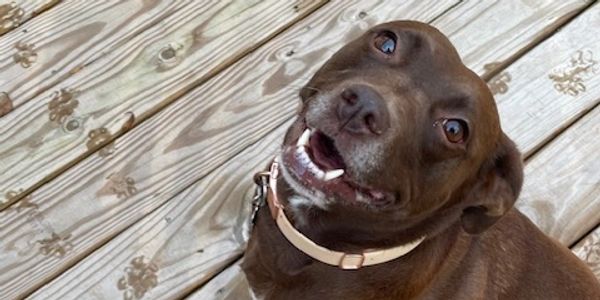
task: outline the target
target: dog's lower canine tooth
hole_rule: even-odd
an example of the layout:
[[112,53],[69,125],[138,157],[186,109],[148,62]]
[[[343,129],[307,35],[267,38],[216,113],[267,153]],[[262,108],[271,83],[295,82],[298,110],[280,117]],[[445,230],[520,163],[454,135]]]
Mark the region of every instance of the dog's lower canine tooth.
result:
[[320,178],[318,179],[324,180],[326,173],[318,169],[317,169],[315,173],[315,177]]
[[338,169],[334,170],[328,171],[324,174],[324,180],[327,181],[337,178],[343,175],[344,174],[344,170],[342,169]]
[[307,146],[308,144],[311,133],[311,131],[308,127],[302,134],[300,138],[299,138],[297,142],[297,146]]

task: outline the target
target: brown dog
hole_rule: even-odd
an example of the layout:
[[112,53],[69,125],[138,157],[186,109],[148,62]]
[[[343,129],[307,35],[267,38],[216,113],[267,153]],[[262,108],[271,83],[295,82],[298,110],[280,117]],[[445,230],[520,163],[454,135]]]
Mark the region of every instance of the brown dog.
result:
[[[376,26],[335,54],[300,92],[303,109],[285,137],[284,147],[272,174],[270,207],[259,210],[243,266],[251,287],[260,298],[272,299],[600,299],[600,285],[592,273],[569,250],[546,236],[513,206],[522,185],[522,164],[520,154],[511,140],[501,130],[495,102],[485,82],[463,65],[455,49],[439,31],[425,24],[405,21]],[[293,229],[285,227],[288,219]]]

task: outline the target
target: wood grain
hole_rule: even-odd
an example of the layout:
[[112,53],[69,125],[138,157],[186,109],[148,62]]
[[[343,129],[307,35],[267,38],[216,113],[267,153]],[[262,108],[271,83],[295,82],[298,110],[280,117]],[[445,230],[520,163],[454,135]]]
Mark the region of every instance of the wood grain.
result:
[[61,1],[59,0],[22,0],[18,1],[8,0],[0,0],[0,36],[18,27],[32,18],[51,8]]
[[[120,45],[156,24],[173,13],[190,5],[184,1],[150,1],[135,0],[133,1],[67,1],[16,30],[5,35],[0,41],[0,91],[7,93],[12,102],[13,110],[35,97],[47,91],[99,58],[115,50]],[[17,48],[18,44],[28,45],[33,58],[25,58],[19,62],[15,60],[15,54],[24,51]]]
[[141,255],[156,264],[157,285],[149,289],[147,296],[152,299],[173,298],[187,294],[217,274],[229,264],[241,255],[248,237],[250,201],[253,191],[250,174],[266,166],[267,159],[277,152],[280,139],[286,128],[281,127],[222,166],[151,213],[77,264],[75,268],[68,270],[50,284],[31,295],[30,299],[77,299],[89,294],[100,295],[106,299],[120,299],[124,292],[117,287],[118,282],[132,259]]
[[537,0],[535,1],[466,1],[460,4],[457,8],[450,11],[441,18],[433,23],[453,42],[466,65],[486,79],[489,74],[494,72],[498,65],[512,62],[516,57],[536,44],[542,39],[550,35],[570,17],[580,11],[593,0],[561,1]]
[[242,260],[240,260],[226,269],[195,292],[186,297],[187,300],[237,300],[252,299],[249,288],[249,285],[241,269],[240,265]]
[[[58,88],[41,94],[0,119],[0,140],[6,141],[0,145],[0,194],[0,200],[4,207],[91,153],[97,150],[174,100],[196,85],[200,84],[274,35],[289,24],[309,13],[324,2],[320,0],[306,1],[301,5],[273,0],[267,1],[215,1],[213,6],[204,1],[187,1],[185,8],[166,17],[154,26],[125,41],[114,50],[62,82]],[[102,157],[110,156],[112,149],[108,148],[99,152]]]
[[[183,85],[217,70],[228,60],[234,60],[262,40],[316,8],[319,2],[303,2],[293,5],[278,1],[254,3],[246,1],[231,4],[224,2],[202,9],[191,9],[181,16],[174,14],[163,20],[157,28],[145,31],[132,40],[133,46],[148,43],[150,49],[132,47],[133,54],[144,52],[138,56],[127,53],[121,53],[123,61],[111,60],[123,67],[133,60],[132,67],[122,69],[109,67],[111,72],[118,70],[125,72],[108,79],[113,85],[100,84],[102,72],[82,71],[68,80],[78,80],[90,84],[89,80],[95,81],[92,95],[99,98],[114,97],[111,101],[127,111],[138,111],[130,106],[132,102],[148,111],[153,104],[151,100],[161,100],[160,93],[154,94],[152,88],[161,88],[167,91],[175,91]],[[145,165],[146,169],[132,178],[127,173],[127,162],[120,160],[119,172],[114,168],[103,174],[98,173],[89,177],[72,174],[64,177],[71,181],[83,182],[91,179],[100,184],[92,193],[76,196],[65,191],[53,190],[69,201],[90,201],[84,210],[64,207],[60,202],[50,203],[37,202],[28,197],[4,213],[0,219],[2,236],[22,230],[22,235],[0,240],[0,261],[9,273],[2,273],[0,281],[0,289],[6,297],[16,297],[28,294],[119,232],[183,189],[181,185],[176,188],[176,192],[166,190],[154,191],[150,196],[137,186],[144,186],[144,172],[150,172],[155,163]],[[152,59],[158,51],[165,60],[170,60],[172,54],[161,50],[166,38],[169,42],[190,40],[190,33],[203,37],[202,43],[186,49],[188,62],[180,61],[178,66],[164,66],[169,68],[156,73],[157,65],[145,63],[144,58],[150,63],[156,62]],[[38,124],[41,130],[54,131],[54,147],[65,147],[65,141],[74,138],[82,139],[84,123],[95,122],[104,109],[101,105],[108,104],[93,98],[88,98],[89,109],[97,109],[96,114],[88,115],[89,120],[82,119],[79,127],[69,136],[62,133],[60,127],[48,127],[47,120]],[[106,136],[114,132],[108,126],[94,129],[89,133],[91,140],[82,144],[95,150],[106,142]],[[101,227],[91,228],[79,222],[94,219],[105,225],[114,216],[116,223],[109,226],[101,226],[103,234],[93,233],[80,240],[70,230],[93,231]],[[124,149],[111,145],[100,150],[89,162],[111,165],[110,153]],[[13,258],[26,259],[35,256],[46,263],[17,267]],[[64,109],[74,102],[76,92],[66,90],[58,95],[67,100]],[[131,126],[133,114],[123,113],[121,125]],[[161,79],[170,79],[145,90],[145,86],[127,85],[139,81],[147,86]],[[142,204],[123,200],[134,194],[139,194]],[[61,213],[53,216],[42,210],[58,208]],[[84,98],[78,98],[78,109],[85,105]],[[137,75],[135,68],[152,70]],[[240,43],[231,36],[247,36]],[[144,115],[135,113],[135,120],[143,119]],[[37,120],[34,115],[28,116],[32,124]],[[52,157],[46,157],[44,164],[50,164]],[[21,224],[13,223],[10,219],[21,219]],[[4,170],[14,170],[19,168],[5,166]],[[1,120],[19,115],[18,111]],[[48,118],[47,111],[39,118]],[[25,276],[18,269],[31,273]],[[191,183],[184,181],[183,188]],[[30,266],[34,266],[39,269],[35,272]],[[248,25],[249,19],[257,20]],[[188,2],[197,5],[203,4],[198,2]],[[133,144],[132,149],[141,150]],[[167,198],[159,196],[164,192]],[[31,101],[20,108],[27,107]],[[180,157],[171,157],[178,161]]]
[[[598,106],[600,102],[600,37],[587,29],[600,27],[600,5],[595,4],[550,38],[537,46],[523,57],[515,62],[490,82],[495,87],[504,86],[504,92],[499,92],[496,97],[503,127],[516,142],[526,157],[530,157],[525,172],[525,183],[517,207],[533,220],[542,230],[568,246],[579,239],[600,221],[600,178],[597,154],[600,147],[597,136],[600,131],[600,118]],[[563,130],[587,112],[587,115],[562,134]],[[555,138],[549,145],[545,143]],[[536,153],[542,145],[542,150]]]
[[[600,226],[599,226],[587,235],[572,248],[572,251],[589,266],[592,271],[600,281]],[[228,276],[234,275],[230,270]],[[239,282],[243,284],[243,280]],[[230,285],[233,283],[229,283]]]
[[[360,1],[353,3],[344,1],[325,6],[255,52],[149,120],[114,143],[114,153],[107,159],[97,155],[89,157],[51,183],[34,192],[27,201],[29,208],[21,208],[21,202],[0,218],[0,242],[9,250],[0,252],[0,288],[13,295],[26,294],[42,283],[56,276],[112,238],[262,137],[278,126],[273,124],[263,129],[264,124],[255,122],[263,112],[281,112],[283,103],[288,106],[287,112],[272,120],[280,124],[288,119],[295,104],[296,87],[283,88],[286,80],[301,82],[318,67],[313,60],[324,61],[331,49],[341,46],[340,37],[345,41],[352,38],[379,20],[394,19],[403,16],[429,21],[455,2],[447,2],[445,7],[438,1],[404,2],[392,10],[388,2],[376,3]],[[156,251],[164,239],[155,239],[153,243],[139,246],[149,247],[147,251]],[[39,239],[51,245],[47,251],[56,255],[51,256],[41,253]],[[267,144],[277,149],[280,133]],[[261,149],[260,156],[272,156],[275,152]],[[99,275],[86,280],[103,280]],[[295,50],[299,57],[286,55]],[[248,172],[237,169],[247,179]],[[58,248],[63,245],[64,251],[49,251]],[[245,188],[250,188],[249,181],[244,181]],[[188,284],[196,284],[201,281],[190,280]],[[106,286],[116,287],[113,281]],[[226,178],[232,175],[228,174],[219,177]],[[195,197],[185,201],[197,201]],[[128,262],[139,256],[135,254]],[[206,241],[213,241],[208,235]]]
[[506,91],[495,94],[503,128],[517,143],[524,155],[529,156],[577,118],[600,102],[600,81],[598,77],[600,73],[600,36],[589,30],[600,26],[600,6],[595,4],[549,39],[538,45],[534,49],[491,80],[491,85],[497,87],[504,85]]
[[[307,79],[305,74],[311,74],[330,52],[318,50],[322,48],[335,49],[336,45],[341,45],[339,32],[353,32],[349,27],[375,21],[366,19],[390,10],[348,8],[337,13],[348,18],[336,24],[328,18],[335,18],[328,5],[264,47],[266,53],[257,51],[179,101],[116,142],[115,147],[128,150],[122,153],[117,151],[111,161],[124,160],[114,165],[97,165],[101,161],[85,162],[72,173],[96,178],[83,182],[81,186],[69,189],[69,197],[80,198],[76,195],[89,195],[102,188],[108,176],[94,175],[89,173],[110,174],[111,170],[117,170],[134,180],[137,193],[129,196],[126,201],[135,201],[145,196],[139,194],[141,189],[147,195],[160,191],[165,201],[169,197],[162,192],[175,193],[183,188],[185,184],[199,178],[261,137],[275,126],[269,123],[280,124],[288,119],[296,103],[287,99],[293,99],[298,86]],[[99,252],[87,258],[85,267],[76,266],[39,291],[36,295],[53,298],[65,296],[59,287],[68,282],[76,282],[82,271],[93,265],[93,273],[98,276],[84,279],[93,282],[103,279],[110,270],[104,268],[111,261],[110,246],[122,240],[120,235]],[[233,159],[246,163],[263,162],[274,153],[266,149],[259,152],[259,156],[249,155]],[[91,210],[83,215],[90,214],[104,218],[104,223],[117,224],[124,220],[103,215],[103,211],[96,213]],[[103,222],[79,216],[77,223],[92,227]],[[64,202],[74,202],[69,199],[48,199],[43,193],[39,201]],[[269,135],[268,141],[274,145],[278,145],[279,135]],[[99,233],[84,233],[80,231],[73,236],[110,234],[105,232]],[[129,210],[134,208],[113,207],[110,212]],[[366,20],[352,17],[352,13],[360,15],[361,10]],[[356,29],[354,33],[342,39],[351,39],[361,31]],[[49,210],[45,214],[60,213],[61,208]],[[222,173],[219,177],[226,178],[234,174]],[[137,257],[135,252],[129,255],[128,260]],[[103,283],[85,283],[85,287]],[[31,201],[37,201],[38,195],[34,194]],[[252,173],[240,168],[239,173]],[[251,184],[248,179],[245,183],[250,190]],[[152,252],[154,245],[144,249]],[[279,80],[274,87],[272,82],[275,78]],[[280,90],[287,85],[295,88]],[[145,203],[144,210],[153,205]],[[69,181],[63,177],[58,182]],[[499,24],[492,24],[488,31]],[[244,112],[244,118],[239,116],[240,112]],[[147,181],[139,182],[140,177]],[[332,9],[339,10],[339,5]],[[111,286],[110,279],[106,286]],[[346,20],[354,20],[354,24]]]
[[[543,231],[559,240],[563,244],[569,246],[600,223],[600,166],[600,161],[597,156],[600,148],[600,105],[580,120],[539,152],[528,162],[525,174],[525,182],[522,194],[516,206],[533,220]],[[597,97],[600,98],[600,93],[596,92]]]

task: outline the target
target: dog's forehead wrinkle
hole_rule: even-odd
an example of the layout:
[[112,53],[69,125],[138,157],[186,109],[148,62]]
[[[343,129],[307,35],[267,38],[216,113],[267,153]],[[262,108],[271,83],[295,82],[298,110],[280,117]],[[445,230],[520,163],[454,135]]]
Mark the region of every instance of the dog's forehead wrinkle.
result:
[[459,96],[455,97],[452,96],[439,99],[432,104],[430,110],[436,113],[441,115],[435,117],[454,118],[459,118],[463,119],[468,123],[469,123],[475,120],[474,116],[477,112],[476,107],[475,109],[476,104],[468,98]]

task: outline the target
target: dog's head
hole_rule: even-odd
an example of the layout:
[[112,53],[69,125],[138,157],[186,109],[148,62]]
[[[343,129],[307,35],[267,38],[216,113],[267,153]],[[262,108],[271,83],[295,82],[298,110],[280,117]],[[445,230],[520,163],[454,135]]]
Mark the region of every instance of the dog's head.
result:
[[394,241],[399,235],[409,239],[438,230],[454,222],[461,222],[464,230],[470,233],[480,233],[491,225],[511,208],[519,193],[522,181],[522,168],[520,155],[514,145],[502,132],[494,99],[485,82],[465,66],[454,48],[445,36],[431,26],[417,22],[401,21],[376,26],[341,49],[321,68],[301,91],[302,108],[296,121],[287,132],[281,157],[286,204],[298,226],[319,227],[332,235],[344,235],[348,242],[362,242],[381,247],[381,240]]

